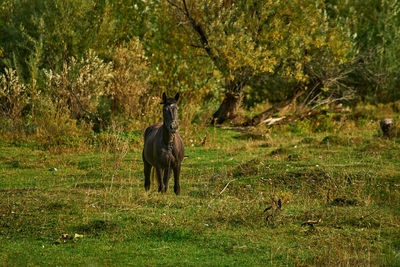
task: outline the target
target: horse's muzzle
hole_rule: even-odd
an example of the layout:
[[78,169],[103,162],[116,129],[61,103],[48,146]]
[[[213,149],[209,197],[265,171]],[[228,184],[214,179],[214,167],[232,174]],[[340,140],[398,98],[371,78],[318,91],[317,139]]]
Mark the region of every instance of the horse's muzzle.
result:
[[175,121],[173,121],[169,126],[169,131],[173,133],[175,133],[178,129],[178,123]]

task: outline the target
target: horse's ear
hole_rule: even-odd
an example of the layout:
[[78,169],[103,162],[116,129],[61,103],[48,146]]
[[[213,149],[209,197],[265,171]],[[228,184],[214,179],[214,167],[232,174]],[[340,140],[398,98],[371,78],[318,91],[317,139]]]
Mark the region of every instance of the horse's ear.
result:
[[175,98],[176,101],[178,101],[180,95],[181,94],[177,93],[174,98]]
[[167,99],[167,97],[165,93],[165,91],[162,96],[162,102],[159,104],[165,104]]

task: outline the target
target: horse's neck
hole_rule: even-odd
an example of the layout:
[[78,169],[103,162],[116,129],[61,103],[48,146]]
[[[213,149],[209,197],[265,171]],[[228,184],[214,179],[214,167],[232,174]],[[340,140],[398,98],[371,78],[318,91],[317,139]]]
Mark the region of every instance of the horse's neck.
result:
[[166,146],[167,145],[169,151],[171,151],[172,150],[174,138],[175,134],[170,133],[170,131],[168,131],[167,127],[163,124],[163,142]]

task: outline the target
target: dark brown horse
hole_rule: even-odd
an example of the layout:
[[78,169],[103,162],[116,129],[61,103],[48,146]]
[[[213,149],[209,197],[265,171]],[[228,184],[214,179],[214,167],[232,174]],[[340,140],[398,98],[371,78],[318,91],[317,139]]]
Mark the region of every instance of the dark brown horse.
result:
[[179,98],[179,93],[173,98],[167,98],[164,92],[162,97],[163,111],[163,123],[158,123],[148,127],[144,134],[144,147],[142,155],[144,164],[145,184],[145,190],[148,191],[150,187],[150,181],[151,169],[155,168],[158,185],[158,191],[164,193],[167,191],[168,184],[171,174],[172,169],[174,173],[174,191],[177,196],[180,192],[179,177],[180,175],[181,163],[184,157],[184,145],[182,139],[177,132],[178,128],[178,109],[177,102]]

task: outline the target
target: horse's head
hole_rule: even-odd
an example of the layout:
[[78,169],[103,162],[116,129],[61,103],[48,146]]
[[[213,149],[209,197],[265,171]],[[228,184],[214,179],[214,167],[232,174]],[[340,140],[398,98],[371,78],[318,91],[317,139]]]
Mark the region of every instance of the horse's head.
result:
[[163,104],[163,122],[164,124],[167,128],[169,132],[174,133],[178,130],[178,109],[177,102],[179,98],[179,93],[176,94],[174,98],[167,98],[166,94],[164,92],[162,96],[162,100],[161,104]]

